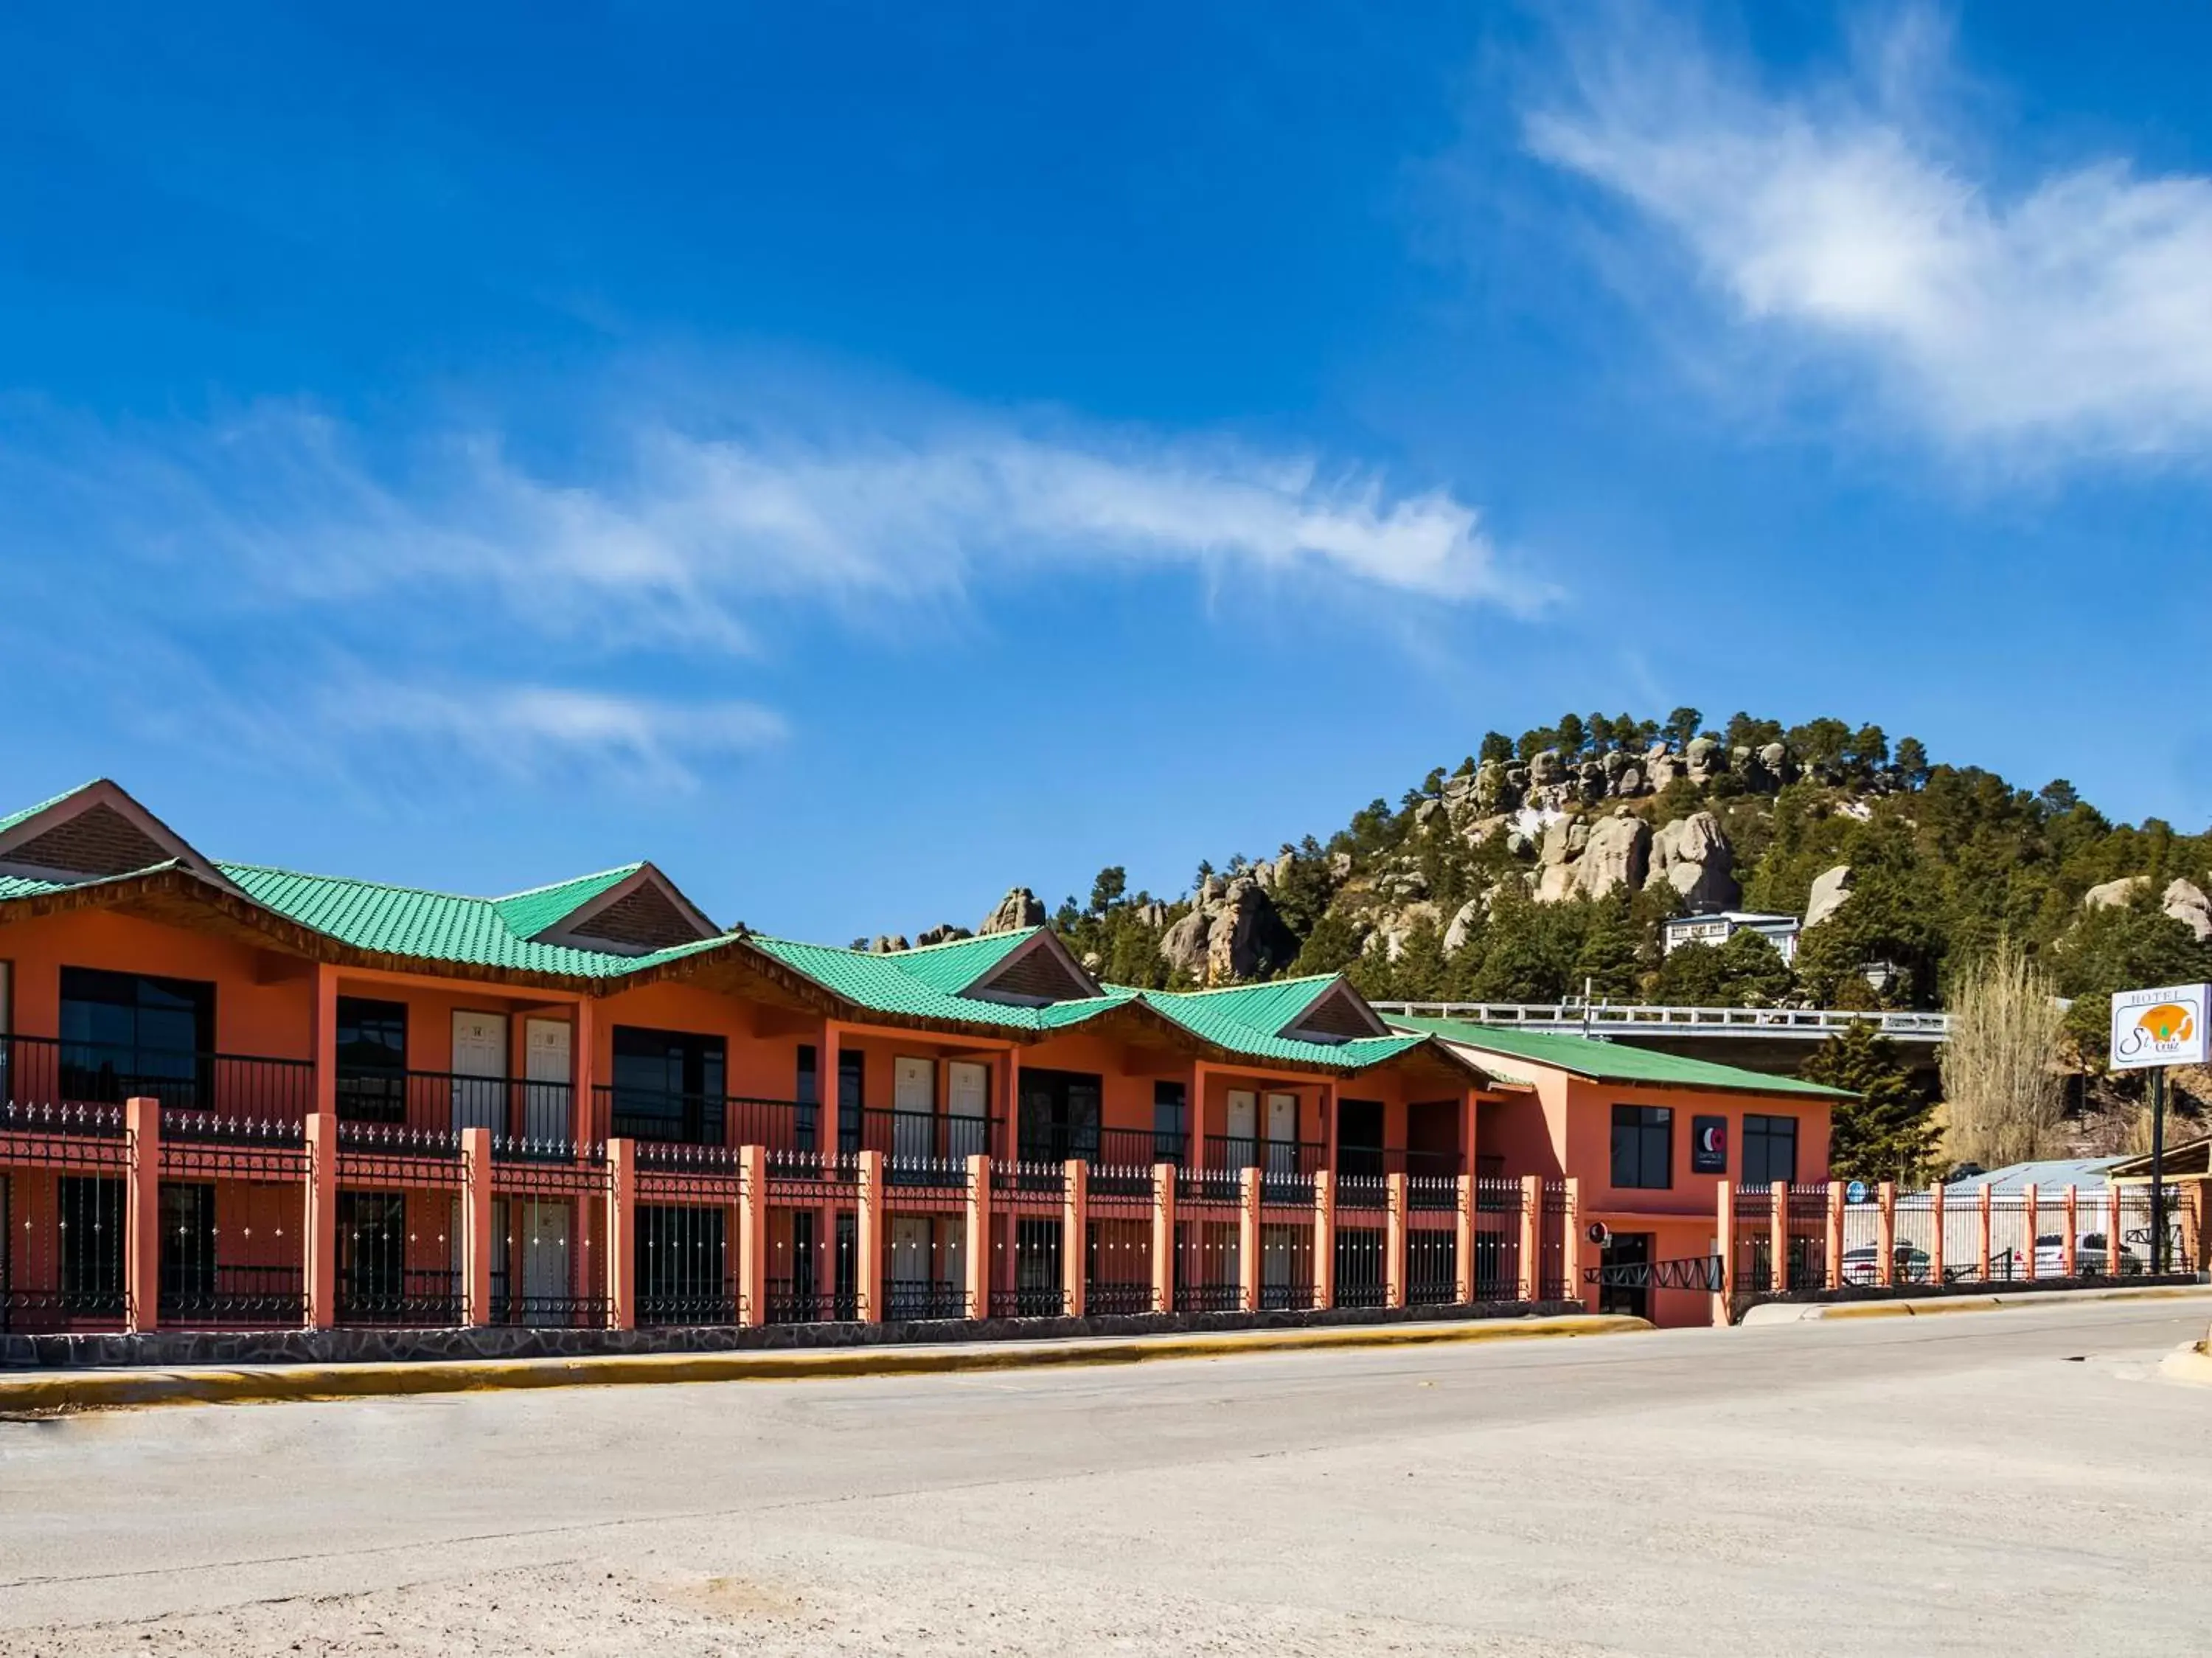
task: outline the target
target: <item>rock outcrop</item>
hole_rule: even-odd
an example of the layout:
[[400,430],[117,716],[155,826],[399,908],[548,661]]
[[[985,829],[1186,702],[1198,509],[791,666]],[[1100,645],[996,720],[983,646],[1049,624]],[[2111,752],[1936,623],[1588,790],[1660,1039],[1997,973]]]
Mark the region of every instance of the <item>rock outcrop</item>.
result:
[[2150,885],[2150,878],[2142,875],[2116,879],[2091,887],[2083,895],[2081,905],[2085,910],[2125,906]]
[[1646,887],[1671,887],[1692,912],[1706,912],[1732,907],[1740,901],[1741,889],[1733,874],[1733,852],[1717,820],[1711,813],[1700,811],[1662,827],[1652,838]]
[[1288,961],[1296,944],[1259,881],[1247,874],[1226,880],[1211,875],[1202,883],[1194,906],[1165,931],[1158,949],[1164,961],[1203,984],[1221,984],[1257,977]]
[[[2160,896],[2160,913],[2188,928],[2200,943],[2212,938],[2212,900],[2199,886],[2184,877],[2171,880]],[[2128,905],[2152,887],[2151,876],[2135,875],[2100,883],[2087,889],[2081,901],[2083,909],[2091,910]]]
[[1821,872],[1811,883],[1807,908],[1802,924],[1806,929],[1816,925],[1834,914],[1851,895],[1852,870],[1849,865],[1837,865]]
[[1042,925],[1048,919],[1045,907],[1031,890],[1024,887],[1012,888],[977,928],[978,935],[988,936]]
[[918,948],[969,938],[975,936],[969,929],[947,923],[924,930],[916,936],[915,943]]

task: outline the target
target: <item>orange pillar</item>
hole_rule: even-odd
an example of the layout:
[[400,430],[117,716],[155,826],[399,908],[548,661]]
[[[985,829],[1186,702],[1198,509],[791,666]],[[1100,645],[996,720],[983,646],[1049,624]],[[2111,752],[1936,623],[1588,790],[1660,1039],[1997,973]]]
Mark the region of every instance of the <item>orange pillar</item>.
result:
[[1195,1171],[1204,1168],[1206,1100],[1205,1095],[1208,1067],[1203,1062],[1193,1062],[1188,1105],[1187,1167]]
[[2025,1211],[2025,1229],[2027,1236],[2026,1276],[2031,1283],[2038,1277],[2037,1243],[2039,1228],[2039,1190],[2032,1179],[2024,1189]]
[[2119,1276],[2124,1265],[2123,1253],[2123,1216],[2121,1189],[2115,1184],[2108,1184],[2106,1190],[2107,1225],[2106,1229],[2107,1246],[2106,1249],[2108,1273],[2116,1277]]
[[625,1137],[609,1140],[607,1149],[609,1186],[609,1223],[605,1255],[611,1327],[621,1331],[635,1328],[636,1296],[635,1247],[635,1141]]
[[127,1328],[133,1332],[150,1332],[159,1328],[161,1107],[156,1098],[139,1096],[126,1100],[125,1116],[130,1153],[123,1215]]
[[305,1124],[307,1165],[304,1210],[303,1265],[307,1302],[306,1326],[312,1329],[328,1329],[335,1323],[337,1234],[337,1210],[338,1152],[336,1116],[318,1112]]
[[1735,1271],[1735,1253],[1734,1247],[1735,1214],[1735,1190],[1731,1181],[1724,1177],[1717,1181],[1717,1252],[1721,1261],[1720,1284],[1714,1296],[1711,1320],[1714,1327],[1725,1327],[1731,1324]]
[[1937,1181],[1930,1185],[1931,1242],[1929,1249],[1929,1277],[1931,1283],[1941,1288],[1946,1282],[1947,1256],[1946,1191],[1943,1183]]
[[986,1154],[971,1154],[968,1158],[968,1184],[966,1210],[966,1291],[969,1317],[980,1320],[990,1316],[993,1281],[991,1240],[992,1157]]
[[1019,1050],[1009,1047],[1001,1069],[1003,1096],[997,1133],[991,1152],[1002,1162],[1010,1164],[1018,1161],[1019,1116]]
[[1891,1287],[1894,1282],[1896,1229],[1895,1222],[1895,1204],[1896,1186],[1894,1181],[1884,1181],[1879,1185],[1879,1235],[1878,1283],[1884,1287]]
[[1064,1163],[1062,1261],[1065,1308],[1069,1316],[1079,1318],[1085,1314],[1087,1277],[1087,1162],[1080,1159],[1069,1159]]
[[1161,1161],[1153,1164],[1153,1204],[1152,1264],[1154,1310],[1168,1314],[1175,1309],[1175,1294],[1176,1243],[1176,1165]]
[[1978,1257],[1979,1281],[1985,1283],[1990,1280],[1993,1270],[1993,1238],[1991,1190],[1986,1179],[1978,1189]]
[[1564,1179],[1564,1205],[1562,1221],[1563,1299],[1579,1302],[1584,1299],[1582,1273],[1582,1240],[1580,1222],[1579,1176],[1569,1175]]
[[2070,1280],[2077,1276],[2077,1256],[2078,1187],[2069,1183],[2063,1190],[2064,1228],[2061,1253],[2063,1277]]
[[585,996],[575,1003],[573,1030],[571,1137],[577,1144],[597,1143],[611,1132],[611,1101],[602,1114],[597,1085],[597,1054],[595,1008],[592,999]]
[[[817,1148],[825,1171],[836,1166],[843,1143],[842,1120],[843,1112],[840,1031],[836,1021],[823,1021],[817,1083],[822,1099],[818,1111]],[[837,1211],[835,1206],[825,1203],[816,1210],[815,1290],[818,1307],[833,1315],[836,1309]]]
[[1462,1137],[1463,1175],[1474,1176],[1478,1170],[1480,1100],[1478,1092],[1471,1088],[1465,1092]]
[[1846,1189],[1843,1184],[1832,1180],[1827,1184],[1827,1204],[1826,1251],[1826,1287],[1832,1290],[1842,1284],[1842,1258],[1844,1251],[1844,1214]]
[[767,1301],[767,1276],[769,1192],[764,1147],[747,1144],[739,1149],[738,1254],[738,1319],[741,1326],[757,1326],[764,1323]]
[[1771,1185],[1770,1256],[1770,1288],[1776,1294],[1786,1293],[1790,1289],[1789,1256],[1789,1210],[1790,1192],[1787,1183],[1777,1180]]
[[327,963],[318,963],[315,967],[314,1006],[312,1025],[313,1039],[314,1115],[334,1119],[337,1109],[337,974],[336,967]]
[[1408,1205],[1406,1173],[1400,1171],[1386,1174],[1386,1256],[1385,1265],[1386,1305],[1395,1309],[1407,1306]]
[[1314,1307],[1326,1311],[1334,1308],[1334,1156],[1329,1166],[1315,1175],[1315,1194],[1313,1251]]
[[1241,1310],[1248,1313],[1259,1311],[1261,1283],[1260,1250],[1261,1192],[1261,1171],[1255,1166],[1241,1170],[1241,1199],[1239,1215],[1239,1269]]
[[1531,1174],[1522,1178],[1520,1240],[1519,1300],[1532,1303],[1539,1298],[1540,1289],[1540,1231],[1542,1195],[1540,1177]]
[[2188,1186],[2183,1223],[2184,1231],[2185,1262],[2191,1271],[2202,1271],[2205,1270],[2209,1254],[2212,1254],[2212,1241],[2207,1235],[2208,1208],[2208,1181],[2200,1179]]
[[465,1127],[460,1135],[464,1179],[461,1208],[461,1254],[464,1323],[473,1327],[492,1323],[491,1294],[493,1255],[491,1131],[486,1126]]
[[1455,1205],[1455,1301],[1462,1305],[1471,1305],[1476,1298],[1475,1258],[1477,1208],[1474,1175],[1469,1171],[1458,1176]]
[[864,1149],[858,1153],[855,1240],[857,1254],[854,1276],[858,1317],[861,1322],[879,1323],[883,1318],[883,1240],[886,1232],[884,1182],[884,1156],[881,1149]]

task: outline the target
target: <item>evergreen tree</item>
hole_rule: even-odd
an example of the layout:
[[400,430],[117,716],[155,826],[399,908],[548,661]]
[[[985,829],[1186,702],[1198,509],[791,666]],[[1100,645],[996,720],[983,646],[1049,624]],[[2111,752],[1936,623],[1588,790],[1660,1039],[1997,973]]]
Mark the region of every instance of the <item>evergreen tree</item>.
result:
[[1564,756],[1571,759],[1581,755],[1587,741],[1587,735],[1582,718],[1575,713],[1570,712],[1563,716],[1557,728],[1557,745]]
[[1913,1086],[1894,1044],[1869,1022],[1856,1021],[1821,1045],[1800,1069],[1803,1079],[1853,1092],[1858,1099],[1836,1101],[1832,1113],[1831,1171],[1838,1178],[1874,1182],[1894,1180],[1903,1186],[1917,1186],[1934,1156],[1940,1135],[1929,1103]]
[[1630,894],[1624,891],[1596,902],[1573,968],[1577,992],[1617,1001],[1634,999],[1640,991],[1642,930],[1632,913]]
[[1916,789],[1923,785],[1930,768],[1926,749],[1917,737],[1906,736],[1899,740],[1895,749],[1895,764],[1901,779],[1907,788]]
[[1672,710],[1663,725],[1662,733],[1678,751],[1685,748],[1698,735],[1704,717],[1700,710],[1693,707],[1681,706]]
[[1482,762],[1495,761],[1501,765],[1510,765],[1516,756],[1513,742],[1502,733],[1492,730],[1485,734],[1480,745],[1479,756]]

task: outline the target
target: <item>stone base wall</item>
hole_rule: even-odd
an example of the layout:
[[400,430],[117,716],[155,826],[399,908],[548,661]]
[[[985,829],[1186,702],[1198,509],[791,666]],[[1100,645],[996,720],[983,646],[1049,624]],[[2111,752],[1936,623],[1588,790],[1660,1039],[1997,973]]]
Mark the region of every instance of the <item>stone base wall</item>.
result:
[[778,1325],[755,1327],[686,1326],[618,1331],[489,1327],[423,1330],[352,1328],[321,1331],[160,1332],[144,1334],[0,1335],[0,1368],[144,1367],[533,1358],[1046,1339],[1445,1321],[1568,1314],[1583,1311],[1579,1302],[1486,1302],[1403,1308],[1130,1314],[1076,1318]]

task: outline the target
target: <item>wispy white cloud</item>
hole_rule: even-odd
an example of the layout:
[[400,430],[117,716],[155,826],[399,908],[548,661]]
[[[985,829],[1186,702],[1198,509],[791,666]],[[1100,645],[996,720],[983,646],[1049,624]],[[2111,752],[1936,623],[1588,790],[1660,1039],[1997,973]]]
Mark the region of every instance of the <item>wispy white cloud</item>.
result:
[[1862,38],[1850,69],[1826,82],[1785,92],[1763,86],[1754,70],[1642,14],[1607,13],[1610,27],[1570,36],[1566,84],[1528,114],[1525,136],[1535,153],[1612,191],[1673,235],[1742,319],[1820,345],[1872,372],[1887,394],[1885,411],[1954,443],[2063,458],[2099,454],[2201,456],[2212,441],[2212,185],[2203,174],[2143,176],[2125,156],[2104,156],[2010,185],[1975,168],[1975,132],[1940,94],[1951,70],[1949,34],[1930,12],[1909,9]]

